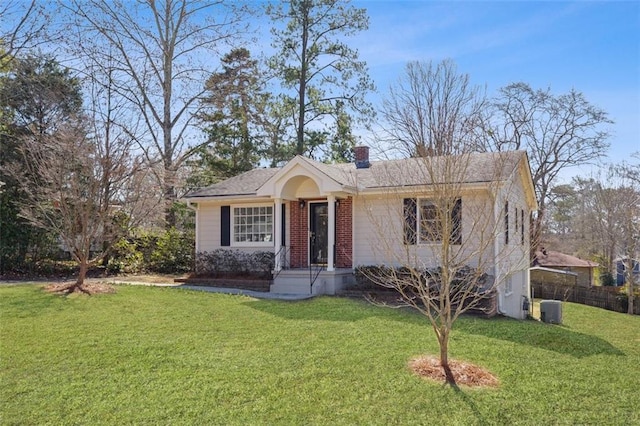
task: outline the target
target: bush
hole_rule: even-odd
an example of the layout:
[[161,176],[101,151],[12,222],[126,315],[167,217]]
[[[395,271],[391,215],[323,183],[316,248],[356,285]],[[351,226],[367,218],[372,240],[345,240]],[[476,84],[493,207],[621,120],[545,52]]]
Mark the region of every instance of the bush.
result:
[[273,252],[258,251],[254,252],[244,252],[239,250],[223,249],[218,249],[210,252],[199,252],[196,256],[196,271],[198,275],[212,276],[217,278],[224,277],[253,277],[271,280],[275,262],[275,256]]
[[614,277],[610,271],[604,271],[600,273],[600,277],[599,277],[601,285],[604,286],[615,286],[616,282]]
[[155,241],[155,245],[151,251],[148,265],[148,269],[155,272],[167,273],[184,272],[188,272],[193,269],[194,251],[194,241],[193,236],[186,232],[182,233],[174,228],[172,228],[160,234]]
[[[363,289],[370,289],[380,285],[384,286],[385,281],[390,278],[409,282],[413,279],[412,274],[418,273],[423,284],[429,282],[432,289],[439,291],[441,280],[441,267],[412,271],[406,267],[394,268],[384,266],[374,265],[372,266],[359,266],[355,268],[356,286]],[[476,286],[478,293],[482,293],[487,290],[491,289],[493,281],[487,274],[470,267],[466,266],[456,272],[456,275],[450,284],[450,290],[453,295],[460,291],[465,291],[471,283]]]
[[177,273],[193,271],[194,255],[194,233],[190,230],[182,232],[174,228],[159,232],[142,232],[138,236],[121,239],[114,245],[108,267],[109,272],[134,273],[144,272]]
[[112,247],[112,252],[107,265],[108,272],[113,273],[137,273],[142,271],[144,266],[144,255],[139,251],[135,241],[124,238],[120,238]]

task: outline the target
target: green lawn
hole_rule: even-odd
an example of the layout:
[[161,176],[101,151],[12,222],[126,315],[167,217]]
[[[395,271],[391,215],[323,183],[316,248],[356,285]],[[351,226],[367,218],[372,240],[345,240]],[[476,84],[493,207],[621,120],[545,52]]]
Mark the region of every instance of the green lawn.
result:
[[358,301],[326,297],[300,302],[263,301],[250,298],[172,289],[121,286],[116,294],[65,298],[44,293],[38,286],[25,285],[0,287],[0,424],[305,424],[640,424],[640,318],[574,304],[563,304],[565,325],[556,326],[530,321],[460,318],[452,338],[452,357],[484,366],[500,378],[499,390],[457,390],[422,380],[411,373],[406,362],[415,355],[438,352],[433,334],[423,319],[412,312],[380,308]]

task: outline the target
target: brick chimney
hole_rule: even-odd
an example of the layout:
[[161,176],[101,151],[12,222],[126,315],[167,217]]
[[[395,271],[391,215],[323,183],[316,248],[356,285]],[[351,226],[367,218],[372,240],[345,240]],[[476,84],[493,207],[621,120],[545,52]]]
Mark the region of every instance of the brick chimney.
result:
[[354,148],[354,152],[355,162],[356,168],[360,169],[363,168],[370,168],[369,155],[369,146],[358,146]]

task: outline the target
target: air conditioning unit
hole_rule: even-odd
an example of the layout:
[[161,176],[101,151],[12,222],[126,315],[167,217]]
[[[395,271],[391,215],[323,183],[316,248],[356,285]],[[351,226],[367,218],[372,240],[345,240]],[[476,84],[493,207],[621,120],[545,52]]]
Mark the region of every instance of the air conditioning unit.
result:
[[547,323],[562,324],[562,302],[554,300],[544,300],[540,302],[540,309],[541,321]]

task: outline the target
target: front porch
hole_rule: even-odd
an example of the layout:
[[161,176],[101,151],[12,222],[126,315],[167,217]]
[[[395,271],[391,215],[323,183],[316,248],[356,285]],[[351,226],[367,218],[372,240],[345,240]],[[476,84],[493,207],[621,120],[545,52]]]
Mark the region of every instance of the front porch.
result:
[[301,158],[296,158],[267,181],[257,192],[258,196],[271,198],[274,203],[273,218],[273,245],[275,254],[273,276],[273,283],[270,291],[275,293],[316,295],[325,294],[336,294],[355,280],[352,267],[353,257],[353,189],[345,187]]

